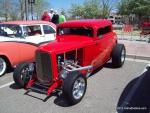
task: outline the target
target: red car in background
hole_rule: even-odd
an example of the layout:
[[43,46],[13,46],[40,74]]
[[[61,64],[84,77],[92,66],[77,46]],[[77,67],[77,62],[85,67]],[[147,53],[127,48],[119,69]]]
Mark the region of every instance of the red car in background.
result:
[[150,22],[143,22],[141,26],[139,27],[141,27],[141,31],[140,36],[141,38],[145,38],[148,43],[150,43]]
[[14,67],[19,63],[23,61],[33,61],[34,59],[34,54],[36,49],[42,44],[48,43],[49,42],[55,40],[56,30],[56,26],[52,23],[44,21],[14,21],[10,22],[6,22],[0,23],[0,76],[2,76],[7,70],[8,69]]

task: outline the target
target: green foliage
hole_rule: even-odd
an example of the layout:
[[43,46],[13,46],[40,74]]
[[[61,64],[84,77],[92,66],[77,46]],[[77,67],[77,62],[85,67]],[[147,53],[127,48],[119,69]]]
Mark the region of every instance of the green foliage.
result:
[[84,14],[84,7],[82,5],[72,4],[71,8],[68,12],[71,14],[71,18],[75,19],[74,18],[82,17]]
[[99,18],[100,16],[101,9],[100,8],[100,2],[97,0],[87,0],[84,4],[84,18]]
[[107,18],[109,14],[111,7],[109,0],[104,0],[98,1],[100,0],[86,0],[83,5],[76,4],[72,4],[72,6],[70,10],[69,11],[70,14],[72,18],[77,18],[75,19],[79,18],[83,18],[88,19],[86,18],[90,19],[94,18],[98,18],[102,17],[103,18]]
[[[0,16],[3,18],[5,18],[5,21],[12,20],[21,20],[25,19],[25,1],[28,2],[28,0],[0,0]],[[49,9],[49,2],[46,0],[35,0],[35,4],[33,4],[33,13],[34,18],[39,19],[40,19],[41,15],[45,9],[46,10]],[[29,4],[28,5],[28,16],[32,15],[31,14],[31,8]]]
[[40,17],[44,10],[49,10],[50,5],[47,0],[35,0],[34,9],[34,17],[35,15],[36,19],[40,19]]
[[118,5],[118,9],[120,14],[126,15],[131,14],[135,14],[139,16],[150,16],[150,0],[121,0]]

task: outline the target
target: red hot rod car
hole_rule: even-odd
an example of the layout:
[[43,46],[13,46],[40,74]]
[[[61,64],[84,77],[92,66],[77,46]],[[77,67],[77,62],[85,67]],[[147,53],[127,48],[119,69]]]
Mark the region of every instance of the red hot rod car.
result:
[[117,67],[121,67],[125,60],[126,53],[125,48],[123,44],[117,44],[117,38],[116,33],[113,32],[112,25],[111,21],[105,20],[97,20],[78,20],[70,21],[60,24],[57,28],[57,32],[56,41],[51,42],[46,45],[40,46],[36,52],[36,62],[32,63],[24,62],[18,65],[14,72],[14,80],[18,86],[25,88],[29,91],[36,91],[50,95],[56,89],[58,89],[63,92],[63,93],[70,103],[71,104],[75,104],[79,102],[83,97],[86,91],[87,85],[87,79],[93,70],[94,70],[100,66],[104,65],[106,62],[112,58],[112,62],[113,66]]

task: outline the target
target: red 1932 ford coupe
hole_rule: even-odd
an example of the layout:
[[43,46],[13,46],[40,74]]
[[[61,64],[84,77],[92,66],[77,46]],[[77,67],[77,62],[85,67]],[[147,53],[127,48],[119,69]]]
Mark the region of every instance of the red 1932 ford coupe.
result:
[[56,41],[53,41],[48,44],[39,47],[36,51],[36,58],[35,63],[24,62],[18,65],[15,71],[13,76],[15,81],[18,86],[25,88],[29,91],[36,91],[50,95],[54,90],[58,89],[63,92],[64,96],[68,99],[69,104],[75,104],[79,102],[83,97],[86,91],[87,85],[87,79],[93,70],[97,69],[100,66],[104,65],[108,60],[112,59],[112,65],[116,67],[121,67],[125,60],[126,53],[125,48],[123,44],[117,44],[117,38],[116,33],[113,32],[112,25],[111,21],[105,20],[98,20],[92,19],[94,20],[79,20],[69,21],[58,25],[57,30],[57,34]]

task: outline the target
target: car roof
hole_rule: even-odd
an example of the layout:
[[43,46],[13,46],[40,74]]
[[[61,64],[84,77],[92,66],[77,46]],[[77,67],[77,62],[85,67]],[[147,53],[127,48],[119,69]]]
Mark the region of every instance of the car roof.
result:
[[79,26],[84,27],[82,26],[87,27],[102,27],[110,25],[112,25],[111,21],[104,19],[87,19],[85,20],[74,20],[68,21],[58,25],[58,27],[81,27]]
[[19,25],[28,25],[41,24],[48,24],[54,27],[55,28],[56,28],[55,24],[52,23],[47,21],[33,20],[26,20],[28,21],[24,20],[22,21],[12,21],[4,22],[0,23],[1,24],[6,24]]

